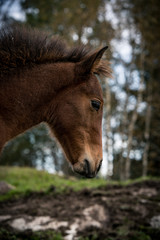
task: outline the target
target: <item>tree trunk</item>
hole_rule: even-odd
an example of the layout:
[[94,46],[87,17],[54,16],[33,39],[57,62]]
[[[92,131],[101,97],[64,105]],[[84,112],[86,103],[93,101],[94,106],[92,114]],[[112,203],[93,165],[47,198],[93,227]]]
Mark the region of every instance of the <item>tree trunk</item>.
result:
[[120,179],[121,181],[125,179],[124,166],[124,160],[123,155],[125,148],[124,143],[125,145],[125,136],[126,136],[124,132],[125,131],[125,127],[127,127],[127,118],[128,116],[126,106],[127,108],[128,100],[129,96],[127,96],[124,109],[124,113],[122,123],[124,127],[123,129],[122,138],[122,145],[120,157],[119,164],[120,162],[120,169],[119,167],[120,175],[119,173]]
[[125,79],[126,77],[126,86],[127,92],[126,90],[127,95],[125,100],[124,107],[122,114],[122,121],[121,123],[122,127],[121,132],[122,146],[120,155],[119,164],[119,176],[121,181],[123,181],[125,179],[124,164],[124,158],[123,156],[125,148],[124,144],[125,144],[126,139],[126,135],[125,131],[126,133],[127,123],[128,115],[127,108],[129,100],[128,83],[129,85],[128,81],[128,77],[126,75]]
[[110,88],[108,83],[108,79],[106,79],[106,110],[107,114],[106,119],[106,147],[105,147],[107,154],[108,169],[107,176],[107,177],[111,178],[110,177],[112,174],[112,161],[111,157],[112,153],[111,138],[111,95]]
[[129,179],[130,177],[130,168],[131,164],[130,159],[130,152],[132,147],[133,133],[136,120],[137,120],[138,114],[137,110],[138,110],[139,105],[142,100],[142,96],[144,80],[144,76],[141,76],[139,89],[138,91],[137,100],[134,111],[133,112],[131,120],[129,125],[128,134],[128,138],[127,151],[127,155],[125,167],[125,180]]
[[143,177],[147,176],[148,159],[148,153],[150,145],[149,139],[150,137],[150,129],[151,115],[152,111],[151,106],[152,97],[151,93],[152,91],[152,87],[151,85],[153,84],[150,84],[148,92],[147,104],[148,102],[147,107],[146,116],[144,137],[145,139],[145,145],[143,157],[142,162],[142,175]]

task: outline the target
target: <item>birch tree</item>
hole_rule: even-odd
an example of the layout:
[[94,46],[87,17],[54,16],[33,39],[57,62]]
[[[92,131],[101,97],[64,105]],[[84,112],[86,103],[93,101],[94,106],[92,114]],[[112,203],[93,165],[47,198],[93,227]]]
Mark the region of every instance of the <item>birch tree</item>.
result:
[[145,129],[144,134],[145,144],[143,156],[142,163],[142,176],[145,177],[147,176],[148,162],[148,155],[150,144],[150,127],[152,111],[151,103],[152,101],[152,84],[149,84],[148,88],[147,105],[146,113],[145,124]]
[[110,177],[112,173],[112,158],[111,160],[112,153],[112,149],[111,151],[112,146],[110,145],[112,145],[111,140],[112,142],[111,137],[111,96],[110,87],[108,81],[108,79],[105,80],[106,86],[106,113],[107,111],[106,118],[106,146],[105,148],[107,153],[107,157],[108,169],[107,176]]
[[[125,178],[126,180],[130,178],[130,170],[131,166],[130,153],[132,148],[132,144],[134,131],[135,124],[138,116],[138,108],[140,104],[142,101],[142,96],[144,88],[144,71],[141,72],[139,87],[137,94],[137,99],[133,113],[131,119],[128,129],[128,133],[127,150],[127,154],[125,166]],[[142,52],[141,57],[141,66],[143,66],[144,61],[144,57]]]
[[125,76],[126,82],[126,96],[124,104],[124,106],[122,114],[122,119],[121,124],[122,126],[121,131],[120,135],[121,134],[122,145],[121,150],[119,162],[119,173],[120,179],[121,181],[125,179],[124,170],[123,165],[124,167],[124,159],[123,155],[124,155],[125,148],[124,144],[125,146],[126,136],[126,131],[128,120],[128,115],[127,108],[129,101],[129,92],[128,79],[127,75]]

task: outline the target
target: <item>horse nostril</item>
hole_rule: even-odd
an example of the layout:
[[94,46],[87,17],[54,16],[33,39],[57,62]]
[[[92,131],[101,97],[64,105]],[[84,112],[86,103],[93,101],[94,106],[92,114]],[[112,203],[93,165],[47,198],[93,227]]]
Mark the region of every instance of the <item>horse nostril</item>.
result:
[[91,171],[90,164],[88,160],[86,159],[84,160],[85,164],[85,167],[84,168],[86,175],[90,175]]
[[97,173],[98,173],[100,169],[102,164],[102,160],[101,160],[99,165],[97,169]]

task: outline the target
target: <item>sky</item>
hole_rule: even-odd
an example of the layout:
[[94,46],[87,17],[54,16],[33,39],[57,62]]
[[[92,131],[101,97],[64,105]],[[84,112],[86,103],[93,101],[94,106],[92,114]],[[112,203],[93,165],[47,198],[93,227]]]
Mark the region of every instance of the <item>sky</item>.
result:
[[25,19],[25,15],[22,10],[20,6],[18,1],[15,1],[10,8],[10,16],[16,19],[17,20],[24,21]]

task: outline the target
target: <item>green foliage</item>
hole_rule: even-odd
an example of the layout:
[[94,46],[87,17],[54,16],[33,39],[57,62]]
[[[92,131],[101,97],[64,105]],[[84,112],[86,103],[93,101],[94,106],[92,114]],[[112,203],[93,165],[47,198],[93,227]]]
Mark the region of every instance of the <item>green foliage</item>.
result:
[[17,240],[17,237],[15,235],[3,228],[0,228],[0,239],[7,240]]
[[0,228],[0,239],[7,240],[47,240],[63,240],[63,239],[60,233],[55,233],[55,232],[50,230],[46,231],[38,231],[34,233],[33,232],[27,233],[28,232],[24,233],[19,232],[15,233],[11,231],[7,231],[6,229],[2,228]]
[[143,232],[139,231],[133,231],[135,232],[131,232],[130,236],[131,235],[129,238],[129,240],[152,240],[150,236]]
[[54,158],[58,157],[57,156],[57,146],[55,142],[53,141],[49,135],[48,130],[44,124],[41,124],[37,127],[33,128],[29,130],[24,134],[20,135],[15,139],[14,139],[7,144],[3,151],[3,152],[0,157],[0,161],[1,165],[25,166],[27,166],[33,167],[37,166],[37,158],[39,161],[39,165],[44,166],[46,158],[49,155],[47,150],[50,149],[53,151],[49,154]]
[[139,226],[139,232],[144,233],[148,236],[150,236],[150,239],[149,240],[151,239],[152,240],[152,239],[157,240],[159,240],[160,233],[160,229],[156,228],[158,229],[153,228],[150,226],[145,226],[141,225],[143,226]]
[[51,135],[49,129],[46,124],[39,124],[39,125],[31,129],[20,135],[14,139],[8,142],[0,156],[0,165],[7,166],[18,166],[37,167],[40,169],[52,169],[56,171],[62,171],[67,174],[69,173],[69,167],[67,161],[66,161],[62,152],[57,143]]
[[[45,0],[47,1],[39,0],[41,1],[33,0],[25,0],[20,2],[21,6],[24,11],[26,15],[26,23],[32,26],[50,30],[56,34],[64,36],[68,41],[68,42],[73,43],[73,33],[76,37],[76,41],[77,39],[80,44],[82,42],[82,38],[85,32],[85,38],[95,43],[100,41],[104,41],[106,45],[106,41],[112,38],[113,34],[113,29],[110,23],[106,21],[106,18],[104,17],[105,11],[103,11],[105,2],[102,0],[89,0],[87,1],[83,0],[67,1],[63,0],[59,1],[55,0]],[[97,20],[101,14],[101,21]],[[89,32],[84,28],[90,28]],[[106,33],[108,27],[109,34]]]
[[[15,232],[9,231],[5,229],[2,227],[0,227],[0,239],[7,240],[63,240],[63,238],[61,234],[59,233],[55,233],[54,231],[50,230],[45,231],[29,232],[25,232],[23,233],[19,232]],[[155,239],[153,240],[158,240],[157,235],[158,237],[158,232],[156,236],[155,237],[152,233],[148,235],[149,234],[144,231],[138,230],[136,231],[132,231],[126,232],[128,233],[124,235],[124,231],[123,234],[118,234],[119,237],[107,237],[104,239],[102,240],[115,240],[119,239],[128,240],[150,240]],[[85,237],[81,237],[77,239],[79,240],[98,240],[99,238],[99,237],[95,235],[96,236]],[[152,237],[153,235],[153,239]]]
[[[125,16],[124,23],[120,26],[118,34],[126,30],[131,33],[130,37],[128,39],[130,45],[132,49],[131,57],[131,61],[126,63],[126,70],[130,75],[129,79],[131,79],[133,69],[138,72],[141,79],[143,78],[144,80],[143,102],[145,102],[146,106],[142,112],[139,115],[134,128],[134,139],[132,143],[132,151],[137,148],[141,153],[141,159],[143,158],[145,150],[145,146],[148,144],[147,160],[148,164],[148,174],[155,176],[159,176],[160,160],[159,156],[160,134],[159,122],[160,116],[160,100],[159,96],[160,82],[160,70],[159,72],[160,56],[159,54],[160,50],[160,42],[156,40],[160,38],[160,13],[159,15],[160,2],[157,0],[130,0],[132,1],[124,0],[116,0],[113,7],[118,18],[120,19]],[[135,92],[134,94],[135,89],[132,89],[126,85],[125,86],[124,92],[127,93],[127,86],[131,97],[136,96]],[[138,172],[143,173],[138,170],[142,170],[142,165],[141,168],[137,166]],[[136,177],[134,174],[138,175],[134,169],[132,174]],[[151,109],[150,118],[148,113],[150,111],[147,109]],[[135,82],[137,78],[133,78],[133,82]],[[148,133],[143,133],[148,129]],[[134,34],[131,34],[133,30]]]
[[124,225],[118,228],[117,232],[119,236],[123,237],[128,235],[129,231],[129,227],[126,223],[126,225]]

